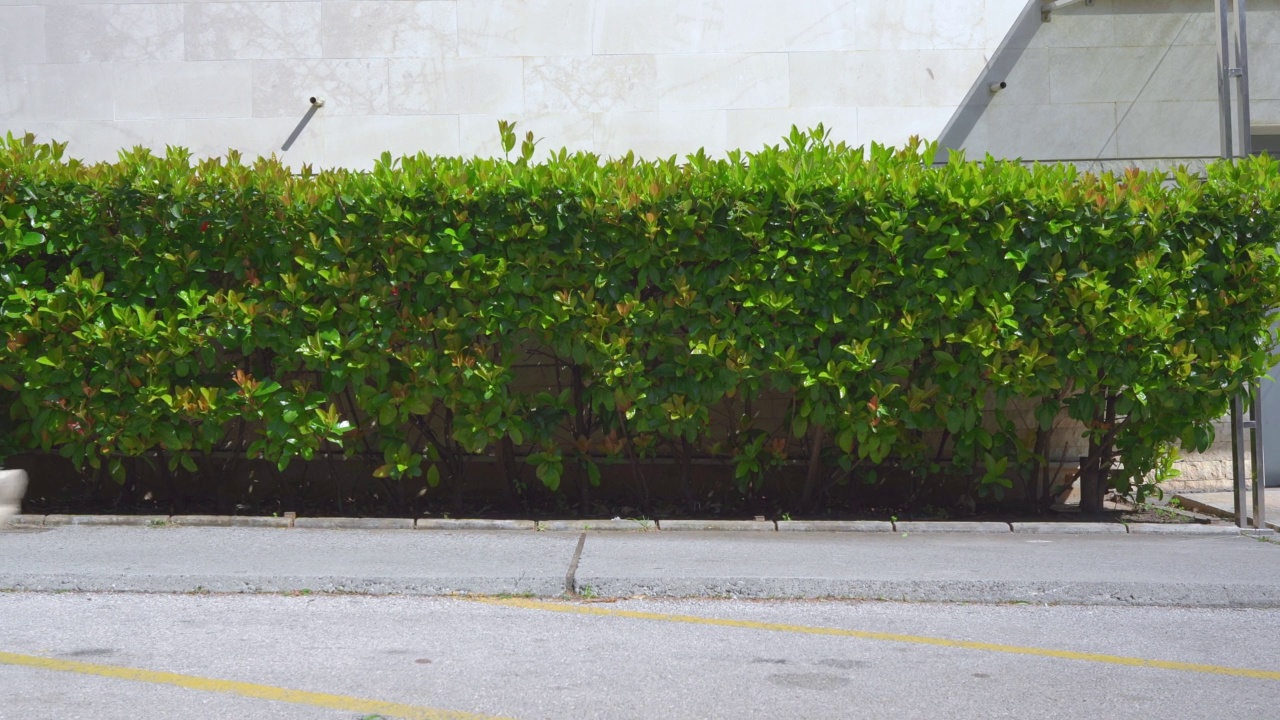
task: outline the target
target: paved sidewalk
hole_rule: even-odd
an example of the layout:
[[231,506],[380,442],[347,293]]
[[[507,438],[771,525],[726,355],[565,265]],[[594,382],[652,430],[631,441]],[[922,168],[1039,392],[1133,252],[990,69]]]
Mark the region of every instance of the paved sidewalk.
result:
[[458,593],[557,596],[572,591],[590,597],[707,597],[794,598],[833,597],[921,601],[1006,602],[1205,607],[1280,607],[1280,544],[1237,535],[1054,534],[982,533],[540,532],[445,530],[430,531],[156,527],[99,527],[68,525],[0,531],[0,590],[259,593],[304,592],[435,595]]
[[[1234,520],[1235,516],[1234,493],[1228,490],[1227,492],[1198,493],[1179,493],[1174,496],[1183,506],[1191,510]],[[1280,488],[1266,488],[1264,495],[1264,514],[1268,527],[1280,531]],[[1252,518],[1253,512],[1251,494],[1247,502],[1247,517]]]

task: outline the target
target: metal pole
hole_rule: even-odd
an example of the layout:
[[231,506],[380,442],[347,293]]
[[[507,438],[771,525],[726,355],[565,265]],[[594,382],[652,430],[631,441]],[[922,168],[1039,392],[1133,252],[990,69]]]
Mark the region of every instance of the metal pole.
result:
[[1234,40],[1235,44],[1235,64],[1233,68],[1233,75],[1236,80],[1239,124],[1238,155],[1244,158],[1252,154],[1252,132],[1250,112],[1250,102],[1246,15],[1247,9],[1246,0],[1234,0],[1235,24]]
[[1232,141],[1232,118],[1229,78],[1231,63],[1231,47],[1229,35],[1230,27],[1228,15],[1228,0],[1215,0],[1219,46],[1218,59],[1218,97],[1219,101],[1221,153],[1224,158],[1231,158],[1234,153]]
[[1262,437],[1263,409],[1261,399],[1261,384],[1255,381],[1252,385],[1252,401],[1250,411],[1253,428],[1251,432],[1253,461],[1252,476],[1252,482],[1253,526],[1255,530],[1267,531],[1265,505],[1265,452]]
[[1233,486],[1237,526],[1243,529],[1248,528],[1247,507],[1247,488],[1246,465],[1242,405],[1241,398],[1237,396],[1230,400],[1230,412],[1232,443],[1233,475]]

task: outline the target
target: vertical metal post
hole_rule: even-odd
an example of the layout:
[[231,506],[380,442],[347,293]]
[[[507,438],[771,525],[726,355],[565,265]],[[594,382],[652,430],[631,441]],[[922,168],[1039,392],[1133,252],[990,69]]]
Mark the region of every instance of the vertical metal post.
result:
[[[1238,111],[1237,116],[1239,121],[1238,130],[1239,138],[1237,142],[1239,156],[1246,157],[1252,153],[1252,128],[1251,124],[1246,14],[1247,10],[1246,0],[1234,0],[1234,37],[1235,63],[1231,70],[1236,81]],[[1259,397],[1255,397],[1255,406],[1259,401]]]
[[1247,486],[1246,467],[1242,404],[1241,398],[1237,396],[1230,400],[1230,413],[1232,444],[1233,486],[1237,526],[1243,529],[1248,527],[1247,510]]
[[1265,452],[1262,434],[1263,418],[1263,406],[1261,400],[1261,387],[1259,382],[1254,382],[1251,389],[1252,399],[1250,410],[1250,416],[1252,423],[1251,437],[1253,462],[1252,473],[1252,505],[1253,527],[1258,530],[1267,531],[1265,505]]
[[1233,157],[1232,128],[1233,118],[1231,110],[1231,97],[1229,79],[1231,64],[1231,50],[1228,0],[1215,0],[1218,36],[1218,93],[1220,116],[1220,133],[1222,157],[1227,158]]

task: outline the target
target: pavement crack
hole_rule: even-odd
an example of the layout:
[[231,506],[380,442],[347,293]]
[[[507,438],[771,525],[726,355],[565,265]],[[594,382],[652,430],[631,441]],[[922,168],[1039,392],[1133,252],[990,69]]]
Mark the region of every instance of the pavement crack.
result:
[[566,575],[565,582],[565,588],[566,594],[573,596],[577,595],[576,574],[579,563],[585,544],[587,533],[583,532],[580,536]]

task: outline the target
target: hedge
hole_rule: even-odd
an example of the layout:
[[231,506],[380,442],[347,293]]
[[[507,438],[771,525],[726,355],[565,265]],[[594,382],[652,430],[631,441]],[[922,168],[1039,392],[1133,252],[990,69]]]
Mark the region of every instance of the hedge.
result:
[[[1067,166],[953,158],[935,166],[933,145],[857,148],[830,142],[821,127],[759,151],[649,161],[560,152],[534,163],[532,136],[518,150],[512,125],[500,128],[507,160],[384,155],[371,172],[291,170],[274,158],[194,160],[184,149],[122,151],[118,162],[89,165],[63,156],[64,145],[10,136],[0,144],[0,339],[0,454],[54,450],[80,466],[124,474],[123,457],[147,457],[180,474],[216,451],[287,464],[328,452],[375,458],[372,475],[463,487],[473,457],[523,458],[552,491],[568,476],[584,487],[600,482],[602,462],[642,467],[648,458],[716,458],[731,465],[742,495],[758,494],[788,457],[808,462],[807,500],[830,478],[957,476],[983,496],[1018,487],[1035,503],[1051,501],[1050,442],[1067,417],[1088,441],[1090,468],[1121,492],[1144,492],[1171,470],[1172,447],[1205,450],[1230,397],[1269,369],[1274,344],[1269,316],[1279,303],[1280,171],[1269,156],[1212,165],[1202,177],[1182,171],[1091,175]],[[783,423],[763,423],[753,405],[770,393],[786,404]]]

